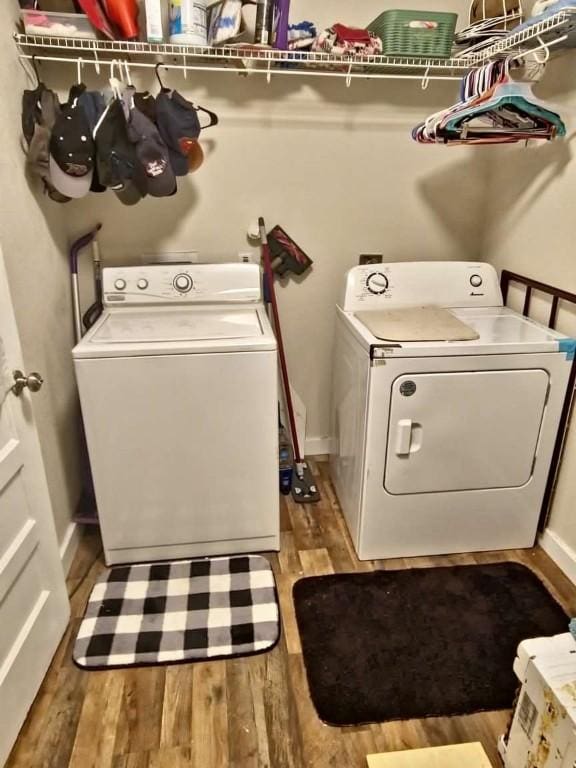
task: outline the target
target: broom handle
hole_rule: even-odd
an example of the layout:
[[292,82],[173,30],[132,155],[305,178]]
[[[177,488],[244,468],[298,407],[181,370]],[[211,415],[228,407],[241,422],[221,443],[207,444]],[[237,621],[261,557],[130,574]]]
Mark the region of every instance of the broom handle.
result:
[[281,329],[278,308],[274,286],[274,274],[271,266],[270,253],[264,220],[261,216],[258,220],[259,226],[265,277],[267,283],[274,324],[278,345],[278,351],[284,392],[293,445],[295,463],[299,465],[302,461],[299,448],[295,417],[293,407],[289,382],[287,366]]

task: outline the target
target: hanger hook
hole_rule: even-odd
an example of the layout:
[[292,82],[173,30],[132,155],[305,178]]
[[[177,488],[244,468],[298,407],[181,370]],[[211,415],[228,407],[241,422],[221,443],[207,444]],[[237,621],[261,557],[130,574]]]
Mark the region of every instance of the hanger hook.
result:
[[543,41],[541,36],[538,36],[537,39],[541,46],[541,48],[544,52],[544,57],[541,59],[539,56],[537,51],[534,51],[534,55],[535,61],[539,64],[545,64],[549,61],[550,57],[550,50],[547,44]]
[[130,86],[134,85],[133,84],[131,77],[130,71],[129,64],[128,60],[124,60],[123,63],[125,74],[126,79],[126,83]]
[[351,85],[352,77],[352,74],[351,76],[353,64],[351,63],[350,63],[348,69],[346,77],[346,86],[348,89]]
[[37,84],[36,82],[37,86],[40,85],[41,79],[39,73],[38,65],[35,54],[32,54],[31,61],[32,67],[36,78]]
[[164,66],[163,62],[158,62],[155,66],[155,75],[158,81],[159,85],[162,90],[165,90],[165,87],[160,77],[159,70],[160,66]]
[[429,75],[430,70],[430,66],[428,66],[425,71],[422,81],[421,86],[422,90],[426,90],[428,88],[430,80]]

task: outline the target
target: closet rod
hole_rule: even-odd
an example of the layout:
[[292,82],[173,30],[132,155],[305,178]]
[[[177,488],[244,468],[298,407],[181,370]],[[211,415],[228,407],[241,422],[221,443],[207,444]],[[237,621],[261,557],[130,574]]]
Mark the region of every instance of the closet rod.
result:
[[[348,79],[377,79],[414,80],[461,81],[461,75],[405,74],[385,74],[323,71],[258,68],[232,67],[223,67],[195,64],[166,64],[159,61],[161,68],[184,71],[229,72],[242,74],[281,75],[289,75],[329,77],[338,77]],[[100,59],[96,60],[82,57],[75,58],[26,54],[19,54],[20,59],[74,64],[76,66],[80,63],[84,66],[110,65],[112,61],[123,64],[127,62],[129,69],[155,69],[157,63],[132,62],[121,59],[106,60]]]

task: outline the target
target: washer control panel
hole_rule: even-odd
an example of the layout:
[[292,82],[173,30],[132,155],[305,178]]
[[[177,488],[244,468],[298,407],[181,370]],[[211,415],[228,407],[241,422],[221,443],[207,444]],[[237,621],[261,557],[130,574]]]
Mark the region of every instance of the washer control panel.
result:
[[502,297],[497,274],[491,265],[479,262],[454,262],[406,262],[363,265],[352,268],[347,274],[344,296],[339,305],[346,311],[375,310],[389,308],[432,305],[446,307],[472,307],[503,306]]
[[231,264],[156,264],[141,266],[119,267],[108,267],[103,269],[103,291],[104,303],[109,306],[120,305],[126,306],[160,304],[227,303],[261,302],[261,271],[258,264],[233,263]]

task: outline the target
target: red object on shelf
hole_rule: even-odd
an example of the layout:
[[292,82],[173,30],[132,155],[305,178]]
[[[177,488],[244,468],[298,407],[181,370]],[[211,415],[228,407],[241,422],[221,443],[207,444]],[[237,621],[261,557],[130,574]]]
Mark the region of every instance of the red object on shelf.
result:
[[79,4],[82,10],[88,17],[93,27],[112,40],[116,39],[116,35],[109,22],[100,4],[99,0],[79,0]]
[[138,9],[136,0],[104,0],[104,5],[107,16],[119,29],[124,39],[131,40],[138,39],[139,31],[137,19],[138,15]]

